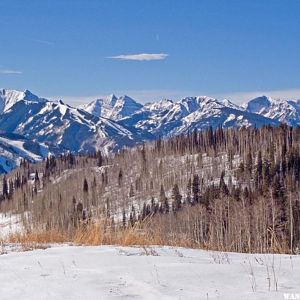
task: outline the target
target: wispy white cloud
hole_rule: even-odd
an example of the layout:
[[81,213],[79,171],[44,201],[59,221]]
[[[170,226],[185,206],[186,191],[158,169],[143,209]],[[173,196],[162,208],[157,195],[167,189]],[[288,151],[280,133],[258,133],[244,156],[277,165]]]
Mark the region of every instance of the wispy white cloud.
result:
[[52,46],[54,45],[54,42],[48,41],[49,40],[35,39],[28,39],[31,41],[38,43],[47,45]]
[[168,54],[162,53],[142,53],[138,54],[124,54],[116,56],[112,56],[108,57],[108,58],[120,60],[141,61],[146,61],[159,60],[163,60],[167,58],[168,56]]
[[20,70],[8,69],[0,69],[0,74],[7,75],[21,74],[24,72]]

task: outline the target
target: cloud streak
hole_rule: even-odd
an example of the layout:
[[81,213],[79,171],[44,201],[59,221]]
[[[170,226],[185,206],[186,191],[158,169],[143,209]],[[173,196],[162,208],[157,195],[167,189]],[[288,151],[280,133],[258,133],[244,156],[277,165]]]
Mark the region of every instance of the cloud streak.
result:
[[113,59],[120,60],[125,61],[123,60],[130,61],[148,61],[159,60],[163,60],[167,58],[168,56],[168,54],[162,53],[151,53],[153,54],[147,53],[142,53],[138,54],[122,54],[122,55],[107,57]]
[[0,69],[0,74],[7,75],[18,75],[23,73],[23,72],[19,70],[7,69]]
[[55,45],[53,44],[55,43],[47,40],[35,39],[28,39],[31,41],[38,43],[47,45],[51,46]]

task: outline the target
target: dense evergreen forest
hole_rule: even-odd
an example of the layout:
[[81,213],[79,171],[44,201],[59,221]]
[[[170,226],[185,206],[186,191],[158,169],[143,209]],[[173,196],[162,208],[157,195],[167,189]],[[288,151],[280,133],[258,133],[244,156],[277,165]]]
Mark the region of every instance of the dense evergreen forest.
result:
[[92,227],[94,236],[101,235],[100,243],[111,243],[121,240],[113,237],[130,233],[139,237],[136,242],[140,241],[161,244],[178,245],[226,251],[251,252],[260,252],[299,253],[300,237],[300,129],[282,125],[278,128],[267,126],[259,129],[251,128],[210,129],[203,131],[195,131],[188,135],[176,136],[166,139],[161,139],[133,148],[124,149],[117,153],[105,155],[99,151],[93,154],[75,156],[70,153],[57,157],[49,157],[42,163],[35,165],[23,160],[20,167],[9,174],[3,176],[0,208],[2,212],[10,211],[21,215],[27,234],[34,232],[58,232],[66,239],[72,241],[80,229],[82,235]]

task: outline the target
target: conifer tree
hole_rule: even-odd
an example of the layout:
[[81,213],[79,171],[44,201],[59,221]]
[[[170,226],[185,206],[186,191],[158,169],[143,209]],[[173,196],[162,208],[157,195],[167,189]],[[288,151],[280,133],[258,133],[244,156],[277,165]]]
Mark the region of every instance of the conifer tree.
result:
[[175,212],[181,209],[181,204],[182,206],[181,202],[182,196],[179,191],[179,188],[177,184],[175,184],[172,190],[172,201],[173,199],[172,207],[174,212]]
[[118,175],[118,185],[121,186],[123,178],[123,172],[121,168]]
[[124,208],[123,207],[122,216],[122,223],[124,230],[126,227],[126,213]]
[[220,179],[219,188],[221,193],[226,196],[229,194],[229,191],[227,186],[224,180],[225,172],[226,171],[222,171],[222,173]]
[[129,198],[134,197],[134,191],[132,183],[130,186],[129,197],[131,197]]
[[256,188],[260,188],[262,183],[263,173],[263,166],[262,155],[261,150],[259,150],[257,155],[256,164],[255,178],[255,182]]
[[8,185],[6,176],[4,176],[3,179],[3,188],[2,186],[3,191],[2,193],[4,198],[6,198],[4,199],[8,198]]
[[83,191],[87,193],[88,193],[89,188],[88,183],[86,178],[84,178],[83,187]]
[[200,202],[200,183],[198,174],[195,174],[193,178],[192,187],[192,203],[195,204]]
[[98,150],[97,153],[97,166],[100,167],[103,165],[103,159],[102,154],[100,150]]
[[186,189],[186,202],[187,204],[191,204],[192,202],[191,192],[192,186],[191,178],[189,178]]
[[165,198],[162,204],[163,212],[167,214],[169,213],[170,209],[169,202],[167,198],[165,196]]
[[160,202],[163,203],[165,201],[166,197],[164,188],[163,184],[161,184],[160,195]]

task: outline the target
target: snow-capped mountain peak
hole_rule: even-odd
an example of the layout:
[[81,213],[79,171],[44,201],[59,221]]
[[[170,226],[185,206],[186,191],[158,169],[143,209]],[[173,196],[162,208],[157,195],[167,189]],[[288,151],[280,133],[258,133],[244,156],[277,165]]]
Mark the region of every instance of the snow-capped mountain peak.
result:
[[257,97],[251,100],[247,103],[242,106],[246,108],[245,109],[251,112],[260,114],[261,113],[267,108],[271,106],[272,103],[275,103],[275,100],[270,97],[264,96]]
[[252,113],[259,114],[271,119],[276,120],[287,124],[293,126],[300,124],[300,104],[296,101],[287,100],[281,99],[276,99],[269,97],[265,96],[261,96],[251,100],[244,106],[246,110]]
[[66,150],[76,152],[93,151],[100,149],[105,152],[122,148],[124,146],[132,146],[155,138],[188,133],[196,129],[201,129],[223,127],[259,126],[268,125],[278,126],[281,121],[293,126],[300,125],[300,101],[290,101],[263,96],[253,99],[246,105],[242,107],[237,105],[226,99],[217,99],[207,96],[185,97],[178,101],[167,99],[142,105],[127,95],[118,97],[113,94],[96,100],[76,108],[66,104],[62,100],[54,101],[49,101],[32,94],[29,90],[21,91],[0,89],[0,132],[18,134],[24,138],[39,144],[44,143],[53,152],[60,153]]
[[48,100],[41,98],[40,98],[32,93],[28,90],[21,91],[5,89],[0,89],[0,113],[2,113],[8,110],[15,104],[19,101],[26,100],[26,101],[37,102],[44,102]]
[[115,104],[112,109],[110,116],[111,119],[116,120],[129,116],[143,107],[144,106],[138,103],[127,95],[125,95],[120,97],[116,100]]
[[145,104],[144,109],[144,110],[157,112],[170,109],[174,104],[174,102],[172,100],[168,99],[164,99],[156,102],[153,102]]
[[236,109],[240,109],[243,110],[245,109],[241,106],[239,106],[233,103],[228,99],[225,98],[225,99],[220,100],[220,101],[224,106],[229,107]]
[[112,104],[110,105],[114,105],[117,99],[118,99],[116,95],[115,94],[111,94],[109,95],[105,98],[106,102]]
[[179,103],[183,105],[187,110],[190,114],[191,113],[197,110],[201,110],[202,111],[208,109],[215,108],[219,108],[224,106],[236,109],[243,109],[229,100],[227,99],[220,100],[207,96],[198,96],[196,97],[188,97],[184,98],[177,103]]
[[144,106],[140,104],[133,99],[126,95],[119,97],[117,97],[113,94],[106,97],[99,99],[93,101],[87,104],[80,106],[80,108],[98,117],[104,117],[109,119],[116,120],[126,117],[132,114]]

